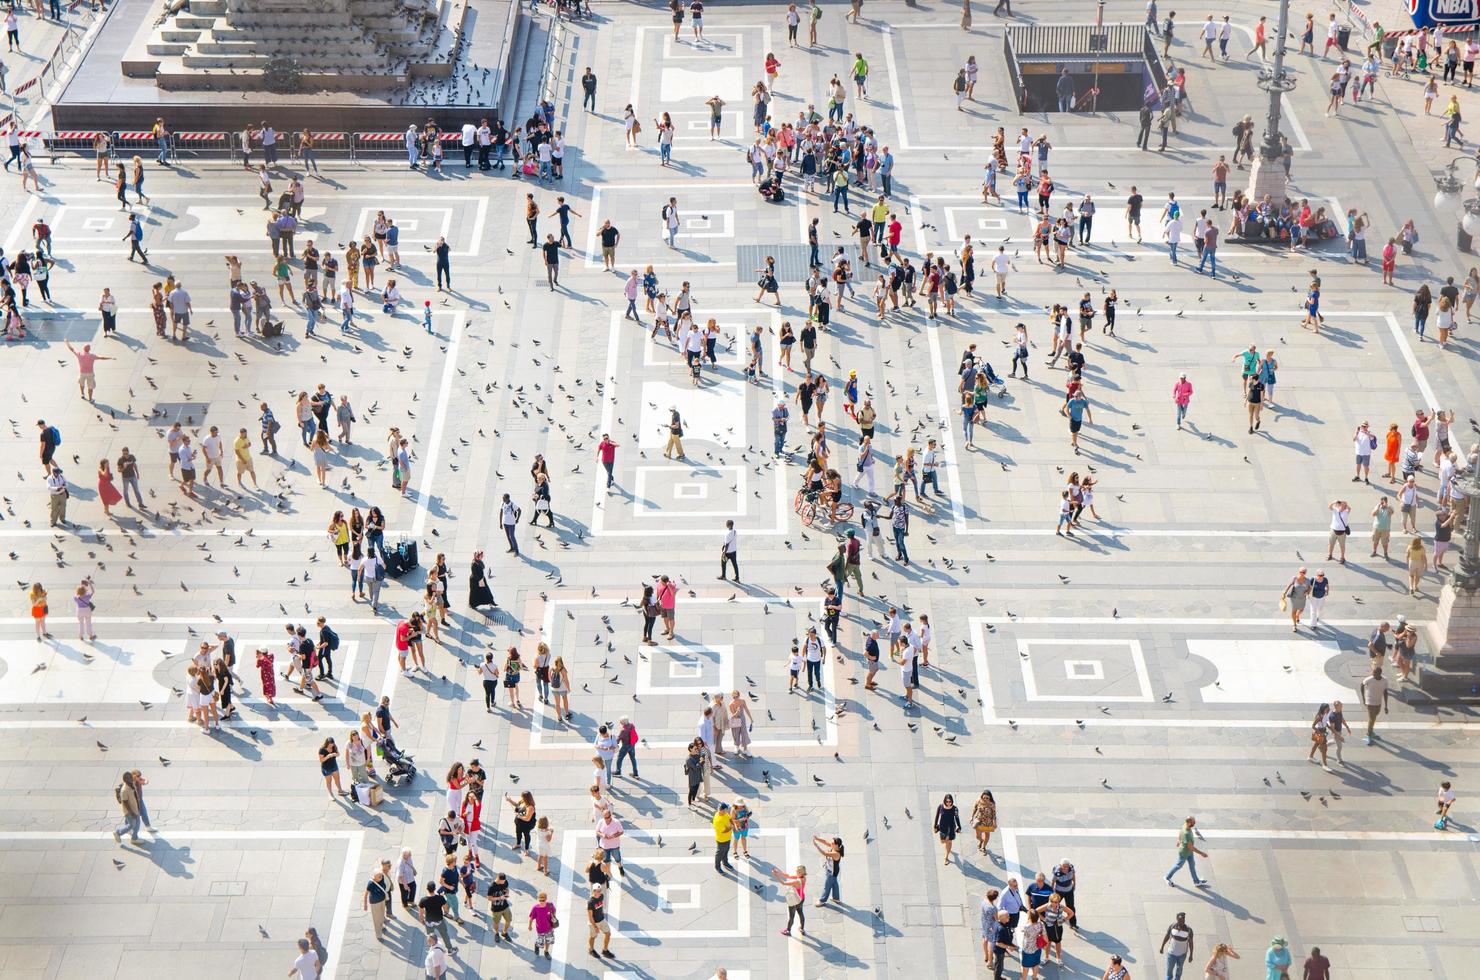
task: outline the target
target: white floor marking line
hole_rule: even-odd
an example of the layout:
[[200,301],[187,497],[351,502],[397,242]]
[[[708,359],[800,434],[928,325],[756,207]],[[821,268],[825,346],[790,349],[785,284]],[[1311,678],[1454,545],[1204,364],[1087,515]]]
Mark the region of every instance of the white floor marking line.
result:
[[[1436,833],[1432,831],[1340,831],[1336,830],[1210,829],[1199,821],[1199,830],[1207,841],[1320,841],[1342,842],[1353,841],[1399,843],[1433,843],[1474,846],[1468,835]],[[1113,827],[1018,827],[1004,833],[1019,838],[1052,837],[1109,837],[1162,840],[1174,843],[1177,828]]]
[[[826,638],[825,632],[820,632],[825,648],[822,672],[822,707],[825,719],[822,747],[837,747],[838,740],[836,672],[834,668],[836,649]],[[613,598],[554,598],[546,602],[539,639],[550,644],[553,651],[558,606],[618,606],[624,596]],[[815,608],[819,624],[822,612],[822,601],[795,602],[788,608],[786,598],[740,596],[734,600],[705,596],[680,600],[687,605],[766,604],[792,610]],[[533,714],[529,743],[530,751],[568,751],[586,745],[585,741],[548,743],[544,739],[546,713],[543,705]],[[805,748],[819,745],[816,738],[767,739],[752,737],[752,744],[766,747]],[[659,749],[685,748],[689,741],[648,739],[646,748]]]
[[[425,456],[418,461],[422,470],[417,495],[417,505],[410,532],[412,539],[420,538],[424,534],[428,511],[428,503],[436,477],[436,469],[442,449],[443,436],[450,399],[450,388],[458,366],[457,359],[467,315],[462,310],[452,313],[452,327],[443,361],[443,371],[439,386],[435,413]],[[444,511],[447,505],[445,496],[441,501]]]
[[[606,527],[605,513],[608,503],[623,502],[623,496],[606,494],[604,469],[595,469],[593,480],[593,509],[590,527],[592,536],[633,537],[723,536],[726,532],[722,520],[715,518],[712,527],[692,529],[684,528],[626,528],[610,529]],[[609,330],[601,416],[599,432],[610,433],[620,444],[622,434],[614,428],[616,421],[617,387],[637,385],[640,381],[629,378],[618,379],[620,345],[626,320],[623,312],[612,309]],[[773,528],[751,528],[737,525],[737,532],[743,537],[784,535],[788,532],[789,520],[784,468],[777,465],[774,478],[777,519]],[[768,356],[771,362],[771,388],[773,395],[780,395],[779,345],[772,342]],[[723,318],[733,314],[739,319],[754,319],[755,310],[723,308],[707,312]],[[764,454],[772,437],[764,422],[757,451]],[[643,439],[641,416],[643,399],[639,395],[639,421],[625,424],[638,432],[638,443]],[[621,443],[618,450],[618,460],[639,450],[640,446]],[[647,336],[647,328],[634,324],[631,329],[641,331],[639,343],[654,344]],[[761,311],[776,324],[780,316],[774,311]],[[744,349],[745,337],[737,333],[735,341],[737,348]]]
[[[999,528],[967,526],[965,515],[954,420],[959,414],[949,410],[938,325],[926,324],[926,332],[931,350],[933,377],[936,389],[936,410],[944,424],[939,427],[946,455],[944,466],[956,533],[963,535],[1029,539],[1055,537],[1053,528]],[[1086,538],[1145,538],[1149,539],[1216,538],[1299,540],[1319,540],[1327,538],[1326,530],[1287,530],[1195,528],[1092,528],[1081,532]],[[1326,313],[1327,319],[1382,319],[1388,326],[1420,393],[1429,405],[1439,404],[1426,376],[1394,315],[1384,311],[1344,311]],[[1233,319],[1296,319],[1305,316],[1300,310],[1196,310],[1199,318]],[[1138,313],[1122,314],[1118,322],[1124,323],[1134,318],[1175,318],[1178,310],[1145,310]]]
[[[719,879],[707,874],[703,884],[733,885],[738,888],[739,928],[734,930],[689,930],[665,932],[652,932],[640,929],[623,929],[620,917],[623,883],[619,876],[608,884],[608,906],[612,927],[612,938],[616,944],[658,936],[699,941],[721,939],[753,939],[750,919],[751,887],[747,884],[748,876],[737,880]],[[579,863],[579,855],[587,853],[596,837],[592,830],[563,831],[559,878],[554,902],[559,920],[574,922],[572,910],[575,899],[574,872]],[[790,870],[802,863],[800,833],[796,827],[752,828],[751,839],[780,838],[784,847],[784,859],[777,864]],[[576,929],[558,929],[552,951],[551,974],[558,980],[563,980],[570,965],[570,938]],[[790,941],[787,945],[788,973],[790,980],[800,980],[804,975],[805,943]],[[624,820],[624,848],[631,843],[654,844],[660,831],[635,828]],[[664,826],[661,835],[670,839],[693,838],[702,845],[705,840],[712,840],[712,831],[705,829],[676,829]],[[708,854],[690,855],[686,849],[678,856],[660,858],[663,865],[711,865],[713,858]],[[637,865],[642,865],[645,859],[623,854]],[[783,907],[769,902],[764,908],[768,911]]]
[[[894,54],[894,30],[901,29],[959,28],[955,24],[943,23],[885,24],[882,31],[885,61],[888,70],[901,149],[921,151],[974,151],[982,149],[982,145],[966,144],[938,145],[909,144],[905,118],[902,109],[903,99],[897,82],[898,74]],[[1306,154],[1312,149],[1294,111],[1290,109],[1282,118],[1287,119],[1296,137],[1292,147]],[[1103,146],[1066,146],[1054,146],[1054,152],[1100,153],[1129,151],[1133,148],[1121,145]],[[1234,28],[1244,34],[1252,44],[1254,35],[1251,27],[1234,23]],[[989,26],[977,32],[994,37],[999,34]],[[1073,26],[1079,25],[1036,23],[1036,27]],[[1210,155],[1219,150],[1210,148],[1206,152]],[[1038,117],[1045,114],[1040,112],[1031,114]],[[1009,105],[1008,112],[1017,108]]]
[[[990,726],[1014,726],[1022,728],[1078,726],[1108,728],[1151,728],[1208,730],[1212,725],[1219,728],[1304,730],[1309,728],[1309,719],[1230,719],[1213,712],[1199,718],[1123,718],[1101,715],[1093,717],[1014,717],[1002,714],[995,704],[987,651],[987,625],[997,622],[1008,628],[1039,625],[1070,626],[1194,626],[1213,630],[1247,626],[1284,627],[1289,623],[1285,618],[1216,618],[1206,619],[1179,617],[1027,617],[1009,618],[1005,616],[992,618],[976,616],[968,618],[972,658],[977,674],[977,695],[981,700],[981,716],[984,724]],[[1480,728],[1480,722],[1440,719],[1429,721],[1389,721],[1383,718],[1382,729],[1401,731],[1436,731]],[[1363,633],[1371,627],[1371,620],[1326,620],[1328,626],[1355,628]]]
[[[276,841],[342,841],[346,844],[344,868],[336,898],[332,922],[325,948],[328,960],[321,976],[322,980],[335,980],[356,882],[360,873],[358,865],[362,854],[364,835],[362,831],[295,831],[291,830],[175,831],[164,828],[158,838],[165,843],[176,841],[220,841],[228,843],[257,840]],[[34,832],[14,831],[0,831],[0,841],[106,842],[113,848],[111,831]]]

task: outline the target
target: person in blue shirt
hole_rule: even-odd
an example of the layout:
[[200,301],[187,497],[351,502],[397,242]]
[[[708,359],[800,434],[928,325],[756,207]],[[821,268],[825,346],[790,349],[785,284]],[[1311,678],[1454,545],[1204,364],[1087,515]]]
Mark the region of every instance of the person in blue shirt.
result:
[[887,145],[878,156],[878,173],[881,179],[883,195],[887,198],[892,196],[892,169],[895,161]]
[[1067,399],[1060,413],[1068,418],[1071,444],[1076,455],[1080,453],[1078,441],[1080,430],[1084,421],[1093,422],[1092,413],[1089,402],[1081,389],[1076,388],[1075,392]]

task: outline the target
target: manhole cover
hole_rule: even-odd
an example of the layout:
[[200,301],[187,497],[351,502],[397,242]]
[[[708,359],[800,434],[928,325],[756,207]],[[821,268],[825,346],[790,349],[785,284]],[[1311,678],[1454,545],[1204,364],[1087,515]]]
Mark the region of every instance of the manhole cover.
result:
[[208,404],[195,402],[166,402],[156,404],[149,421],[151,425],[166,427],[171,426],[177,421],[186,426],[201,425],[208,411]]
[[212,883],[209,888],[209,895],[216,897],[237,897],[246,895],[246,883],[242,881],[218,881]]
[[1422,916],[1402,916],[1405,931],[1417,933],[1439,933],[1444,931],[1438,917]]

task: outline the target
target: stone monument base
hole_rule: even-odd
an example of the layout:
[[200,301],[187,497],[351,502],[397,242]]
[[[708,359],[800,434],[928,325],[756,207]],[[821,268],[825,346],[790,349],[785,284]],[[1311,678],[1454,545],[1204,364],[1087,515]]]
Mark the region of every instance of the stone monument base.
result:
[[1456,589],[1451,581],[1442,587],[1434,620],[1426,625],[1427,639],[1433,660],[1418,667],[1418,685],[1424,692],[1437,700],[1480,700],[1480,592],[1467,592]]
[[1267,193],[1275,203],[1282,202],[1287,195],[1288,180],[1284,170],[1283,161],[1278,158],[1267,159],[1262,151],[1255,155],[1250,174],[1249,197],[1256,202],[1262,200]]

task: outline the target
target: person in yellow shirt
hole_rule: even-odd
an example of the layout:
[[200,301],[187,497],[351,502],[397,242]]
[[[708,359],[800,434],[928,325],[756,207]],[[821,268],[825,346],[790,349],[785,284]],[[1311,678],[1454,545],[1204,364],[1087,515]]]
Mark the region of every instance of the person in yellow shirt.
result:
[[734,870],[729,858],[733,829],[733,818],[728,804],[720,803],[712,822],[716,841],[716,848],[714,866],[717,873]]
[[242,480],[243,474],[249,475],[253,481],[254,489],[260,489],[256,480],[252,457],[252,444],[245,428],[240,428],[239,433],[233,444],[237,484],[244,487]]

